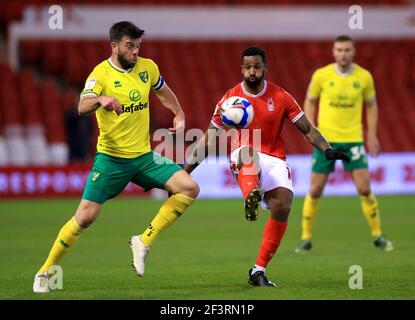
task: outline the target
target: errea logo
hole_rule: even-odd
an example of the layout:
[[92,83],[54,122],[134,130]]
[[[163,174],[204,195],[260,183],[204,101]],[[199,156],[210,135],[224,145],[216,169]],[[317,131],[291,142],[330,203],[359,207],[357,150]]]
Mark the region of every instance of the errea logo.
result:
[[136,89],[134,89],[129,92],[129,96],[130,100],[135,101],[136,101],[140,100],[141,96],[140,92]]

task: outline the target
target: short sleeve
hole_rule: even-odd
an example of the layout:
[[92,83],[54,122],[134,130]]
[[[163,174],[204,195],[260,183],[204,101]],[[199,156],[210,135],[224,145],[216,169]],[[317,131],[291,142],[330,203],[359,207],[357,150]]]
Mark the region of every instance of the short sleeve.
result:
[[80,95],[81,97],[86,96],[100,96],[104,87],[104,80],[105,76],[103,73],[96,69],[94,69],[92,73],[88,76],[87,80],[86,80],[84,88]]
[[150,60],[150,66],[149,70],[151,83],[151,88],[156,91],[161,89],[164,85],[164,79],[160,73],[159,69],[157,65],[154,61]]
[[363,91],[363,96],[365,101],[368,102],[373,101],[373,98],[374,100],[376,94],[375,90],[374,81],[372,76],[369,72],[368,75],[367,81],[365,87]]
[[320,70],[316,70],[312,76],[309,86],[308,85],[307,96],[308,98],[315,99],[319,98],[322,88],[322,84],[321,77],[319,71]]
[[285,99],[286,111],[287,117],[292,121],[290,122],[295,123],[304,113],[301,108],[296,101],[289,93],[285,92]]

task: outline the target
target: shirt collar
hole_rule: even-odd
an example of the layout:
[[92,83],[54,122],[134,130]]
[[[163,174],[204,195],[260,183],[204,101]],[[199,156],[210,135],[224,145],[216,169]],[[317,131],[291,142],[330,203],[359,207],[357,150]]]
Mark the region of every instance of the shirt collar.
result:
[[126,70],[117,66],[112,62],[111,58],[108,58],[108,61],[113,68],[121,72],[125,73],[129,73],[133,68],[128,69]]
[[337,63],[334,63],[334,69],[337,74],[342,77],[345,77],[353,72],[355,68],[355,65],[352,63],[349,71],[348,71],[344,73],[340,71]]
[[244,94],[250,97],[259,97],[261,96],[266,92],[267,88],[267,82],[265,79],[264,84],[264,86],[262,90],[257,94],[255,95],[250,93],[245,89],[243,81],[242,81],[240,85],[241,85],[242,90]]

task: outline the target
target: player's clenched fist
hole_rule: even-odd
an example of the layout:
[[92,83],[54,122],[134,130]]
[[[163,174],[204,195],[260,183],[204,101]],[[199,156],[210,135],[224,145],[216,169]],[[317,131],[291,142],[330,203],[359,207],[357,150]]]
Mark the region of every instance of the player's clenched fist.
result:
[[118,115],[122,113],[122,109],[117,99],[113,97],[104,96],[100,96],[99,98],[99,102],[103,108],[107,111],[111,111],[114,110],[117,114]]

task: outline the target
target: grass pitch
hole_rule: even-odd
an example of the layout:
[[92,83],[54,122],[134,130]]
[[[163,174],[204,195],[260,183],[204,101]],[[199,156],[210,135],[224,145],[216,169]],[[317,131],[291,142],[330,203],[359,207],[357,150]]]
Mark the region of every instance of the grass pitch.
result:
[[[277,284],[278,288],[253,288],[247,284],[247,271],[254,263],[262,237],[262,231],[269,214],[262,210],[258,222],[245,221],[241,200],[199,200],[184,214],[180,220],[157,239],[147,260],[145,278],[140,278],[132,271],[130,250],[127,242],[133,234],[141,233],[152,219],[162,202],[145,199],[117,198],[105,204],[99,218],[83,235],[72,251],[62,261],[64,288],[46,295],[32,294],[33,276],[46,257],[59,229],[72,216],[79,200],[0,201],[0,299],[358,299],[415,299],[415,293],[415,202],[414,197],[395,197],[379,197],[383,229],[386,234],[395,244],[395,251],[383,252],[373,246],[372,240],[357,197],[322,198],[313,239],[314,248],[310,253],[296,254],[293,250],[299,242],[302,198],[295,198],[287,232],[279,250],[267,270],[268,277]],[[360,265],[363,269],[363,290],[351,290],[348,285],[350,265]]]

